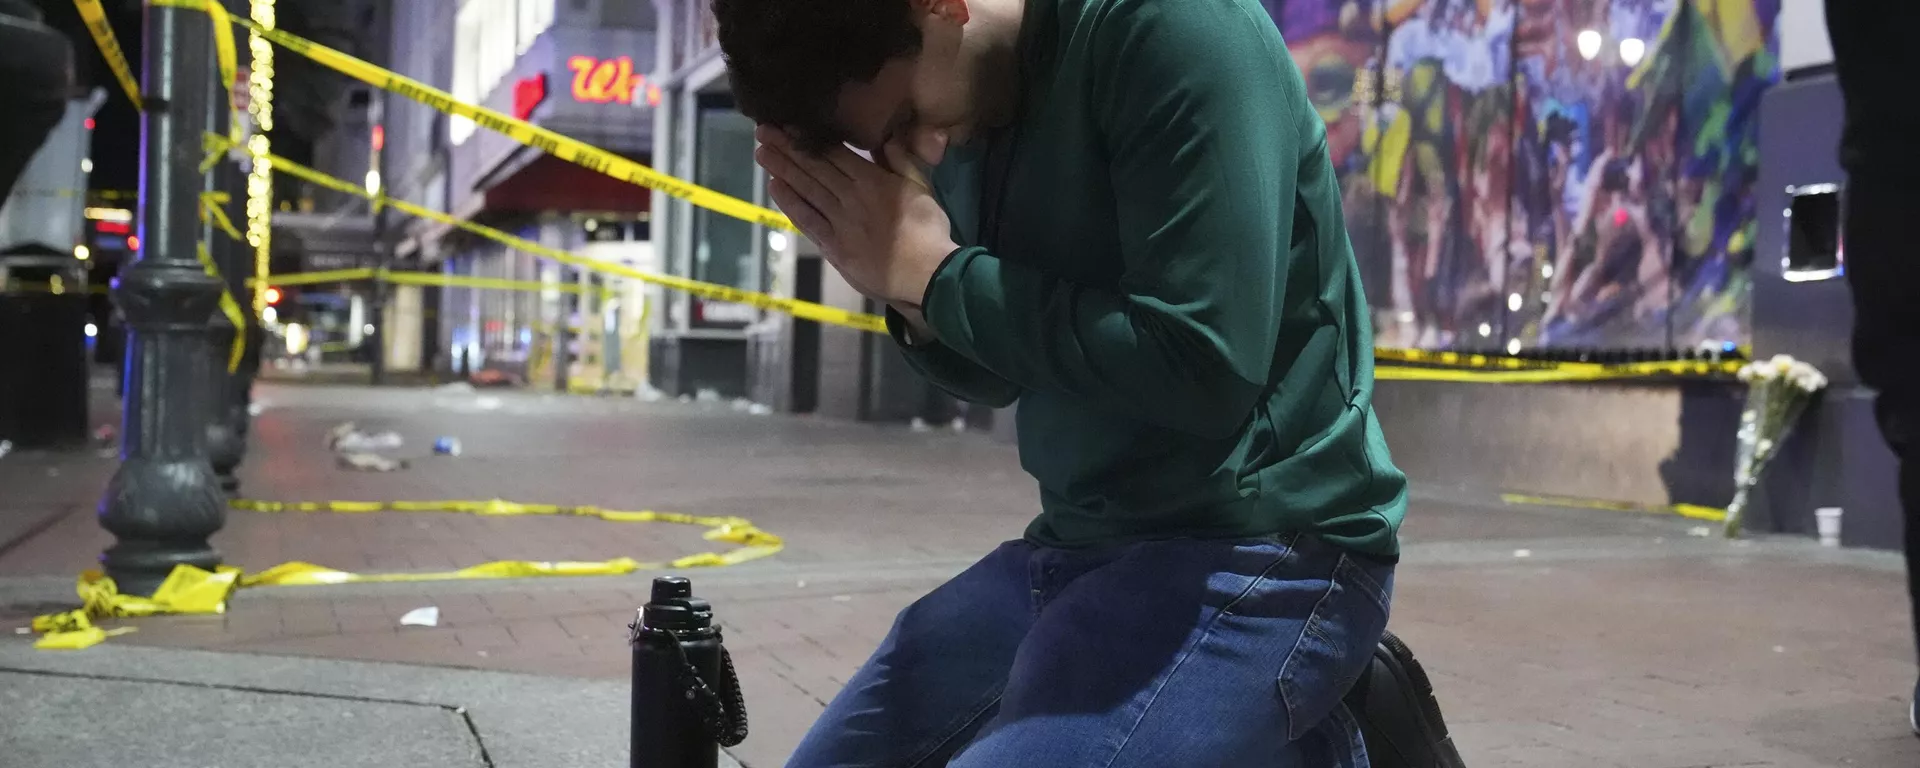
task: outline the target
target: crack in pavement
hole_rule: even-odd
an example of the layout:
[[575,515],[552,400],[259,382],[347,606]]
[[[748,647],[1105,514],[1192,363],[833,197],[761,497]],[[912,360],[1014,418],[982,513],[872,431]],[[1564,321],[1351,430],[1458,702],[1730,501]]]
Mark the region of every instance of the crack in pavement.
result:
[[0,666],[0,674],[6,674],[140,685],[152,685],[264,695],[289,696],[356,703],[421,707],[441,710],[458,718],[470,736],[483,768],[496,768],[484,738],[464,706],[441,703],[354,695],[267,688],[263,687],[88,673],[67,672]]

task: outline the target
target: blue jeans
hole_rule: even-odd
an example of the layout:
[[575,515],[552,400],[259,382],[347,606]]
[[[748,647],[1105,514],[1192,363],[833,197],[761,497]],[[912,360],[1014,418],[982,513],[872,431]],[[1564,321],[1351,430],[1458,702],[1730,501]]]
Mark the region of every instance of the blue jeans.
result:
[[788,762],[789,768],[1283,768],[1366,768],[1368,763],[1358,726],[1340,700],[1366,667],[1386,625],[1394,566],[1333,547],[1309,535],[1259,539],[1153,541],[1091,550],[1063,550],[1011,541],[903,611],[877,651],[828,707]]

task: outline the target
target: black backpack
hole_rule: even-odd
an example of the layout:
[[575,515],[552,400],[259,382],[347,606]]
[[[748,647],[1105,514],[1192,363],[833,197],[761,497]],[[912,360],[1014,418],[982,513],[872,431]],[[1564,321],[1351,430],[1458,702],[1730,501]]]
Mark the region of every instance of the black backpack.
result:
[[1359,722],[1372,768],[1464,768],[1464,763],[1449,735],[1429,677],[1403,641],[1388,631],[1375,650],[1371,664],[1344,698],[1344,703]]

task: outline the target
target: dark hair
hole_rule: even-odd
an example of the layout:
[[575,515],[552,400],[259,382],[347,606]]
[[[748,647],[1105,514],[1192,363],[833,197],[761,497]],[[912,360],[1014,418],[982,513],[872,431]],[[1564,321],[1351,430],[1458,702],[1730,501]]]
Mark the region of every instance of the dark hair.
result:
[[1579,127],[1577,123],[1560,112],[1556,111],[1550,113],[1546,120],[1544,135],[1545,141],[1550,144],[1565,144],[1570,143]]
[[757,123],[780,126],[790,132],[802,150],[816,152],[846,139],[833,119],[841,89],[850,83],[870,81],[888,61],[918,53],[923,42],[909,0],[712,0],[718,40],[726,62],[737,109]]
[[1601,185],[1601,190],[1606,192],[1615,193],[1628,192],[1630,187],[1629,170],[1629,161],[1624,158],[1616,158],[1609,161],[1602,170]]

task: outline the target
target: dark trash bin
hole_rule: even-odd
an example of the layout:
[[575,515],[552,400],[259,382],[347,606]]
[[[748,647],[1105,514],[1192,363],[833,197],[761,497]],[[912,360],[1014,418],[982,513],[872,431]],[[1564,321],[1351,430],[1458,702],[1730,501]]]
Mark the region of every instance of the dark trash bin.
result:
[[66,254],[0,254],[0,439],[12,442],[16,448],[70,448],[84,445],[88,438],[89,361],[85,328],[88,318],[86,273],[81,263]]

